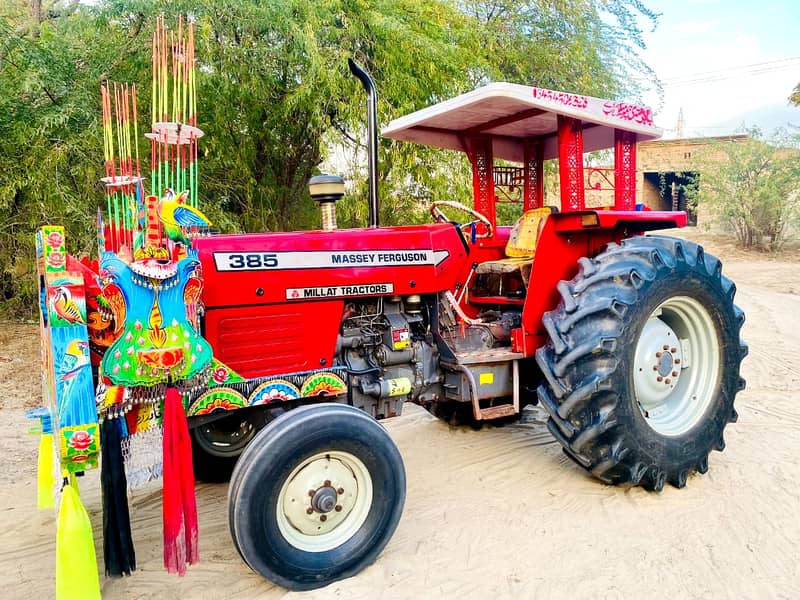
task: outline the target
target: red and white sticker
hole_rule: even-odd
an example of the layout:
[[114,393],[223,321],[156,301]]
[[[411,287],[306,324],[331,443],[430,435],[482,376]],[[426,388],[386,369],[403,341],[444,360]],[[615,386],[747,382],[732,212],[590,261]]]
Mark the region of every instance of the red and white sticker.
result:
[[319,299],[379,295],[390,294],[394,292],[394,288],[392,283],[367,283],[363,284],[298,288],[286,288],[286,300],[296,300]]
[[401,329],[393,329],[391,333],[392,334],[393,348],[394,350],[398,350],[406,348],[410,345],[410,334],[408,328],[403,328]]
[[217,252],[213,254],[217,271],[242,271],[343,268],[352,267],[389,267],[439,265],[449,257],[449,250],[411,249],[388,249],[369,251],[360,250],[346,251],[289,251],[267,252]]

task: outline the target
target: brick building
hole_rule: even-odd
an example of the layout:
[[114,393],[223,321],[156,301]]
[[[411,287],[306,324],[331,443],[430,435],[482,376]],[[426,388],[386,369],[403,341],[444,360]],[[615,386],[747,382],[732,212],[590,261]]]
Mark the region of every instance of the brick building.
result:
[[750,136],[743,134],[725,136],[658,140],[639,143],[637,150],[637,201],[654,210],[688,210],[691,224],[697,224],[697,215],[687,206],[685,188],[693,182],[697,176],[702,174],[702,165],[704,161],[715,160],[715,146],[746,140]]
[[[698,225],[698,214],[687,204],[686,187],[692,184],[698,175],[702,174],[702,163],[714,159],[717,152],[713,149],[720,144],[734,143],[750,138],[746,133],[726,136],[671,139],[640,142],[637,146],[637,171],[636,202],[653,210],[685,210],[689,213],[689,225]],[[585,169],[586,206],[596,208],[614,206],[613,180],[613,168],[594,165],[607,164],[607,158],[602,155],[591,160]],[[558,205],[558,177],[554,172],[547,178],[546,193],[546,203]],[[702,213],[699,220],[704,221]]]

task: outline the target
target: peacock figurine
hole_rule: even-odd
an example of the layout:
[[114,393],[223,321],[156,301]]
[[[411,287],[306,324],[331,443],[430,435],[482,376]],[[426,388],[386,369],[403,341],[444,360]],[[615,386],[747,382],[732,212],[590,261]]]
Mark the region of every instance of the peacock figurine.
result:
[[180,242],[189,247],[192,241],[186,236],[189,229],[207,230],[212,223],[200,210],[184,203],[189,193],[187,189],[176,196],[172,189],[167,188],[164,195],[158,203],[158,215],[168,238],[174,242]]

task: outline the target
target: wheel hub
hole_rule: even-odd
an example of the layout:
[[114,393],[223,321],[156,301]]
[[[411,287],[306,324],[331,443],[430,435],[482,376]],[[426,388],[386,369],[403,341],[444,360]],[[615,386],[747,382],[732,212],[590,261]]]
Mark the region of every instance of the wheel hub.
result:
[[315,491],[311,501],[311,505],[314,511],[321,513],[328,513],[332,511],[337,504],[338,495],[336,490],[330,486],[324,486]]
[[371,500],[372,489],[365,481],[363,464],[350,454],[332,452],[311,457],[290,475],[283,487],[279,507],[279,521],[285,523],[287,539],[295,540],[297,545],[316,549],[334,547],[350,537],[366,516]]
[[658,372],[663,378],[669,375],[673,369],[674,362],[672,354],[670,352],[664,351],[659,361],[658,366]]
[[634,381],[638,399],[648,417],[659,410],[659,403],[666,399],[679,382],[683,352],[677,335],[669,326],[657,317],[652,317],[647,322],[640,337],[635,357],[635,367]]
[[636,401],[648,425],[656,432],[666,436],[681,435],[699,423],[713,399],[720,366],[720,348],[715,324],[707,309],[697,300],[686,296],[675,296],[665,301],[652,313],[642,329],[637,342],[633,359],[633,382]]

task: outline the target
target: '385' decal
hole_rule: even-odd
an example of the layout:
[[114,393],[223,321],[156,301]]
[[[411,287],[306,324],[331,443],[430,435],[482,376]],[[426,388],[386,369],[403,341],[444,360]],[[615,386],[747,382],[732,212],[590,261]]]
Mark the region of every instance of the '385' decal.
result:
[[319,251],[297,252],[217,252],[213,253],[216,269],[221,271],[312,269],[339,268],[353,266],[388,267],[438,265],[449,256],[448,250],[408,249],[386,249],[384,250],[356,251]]

